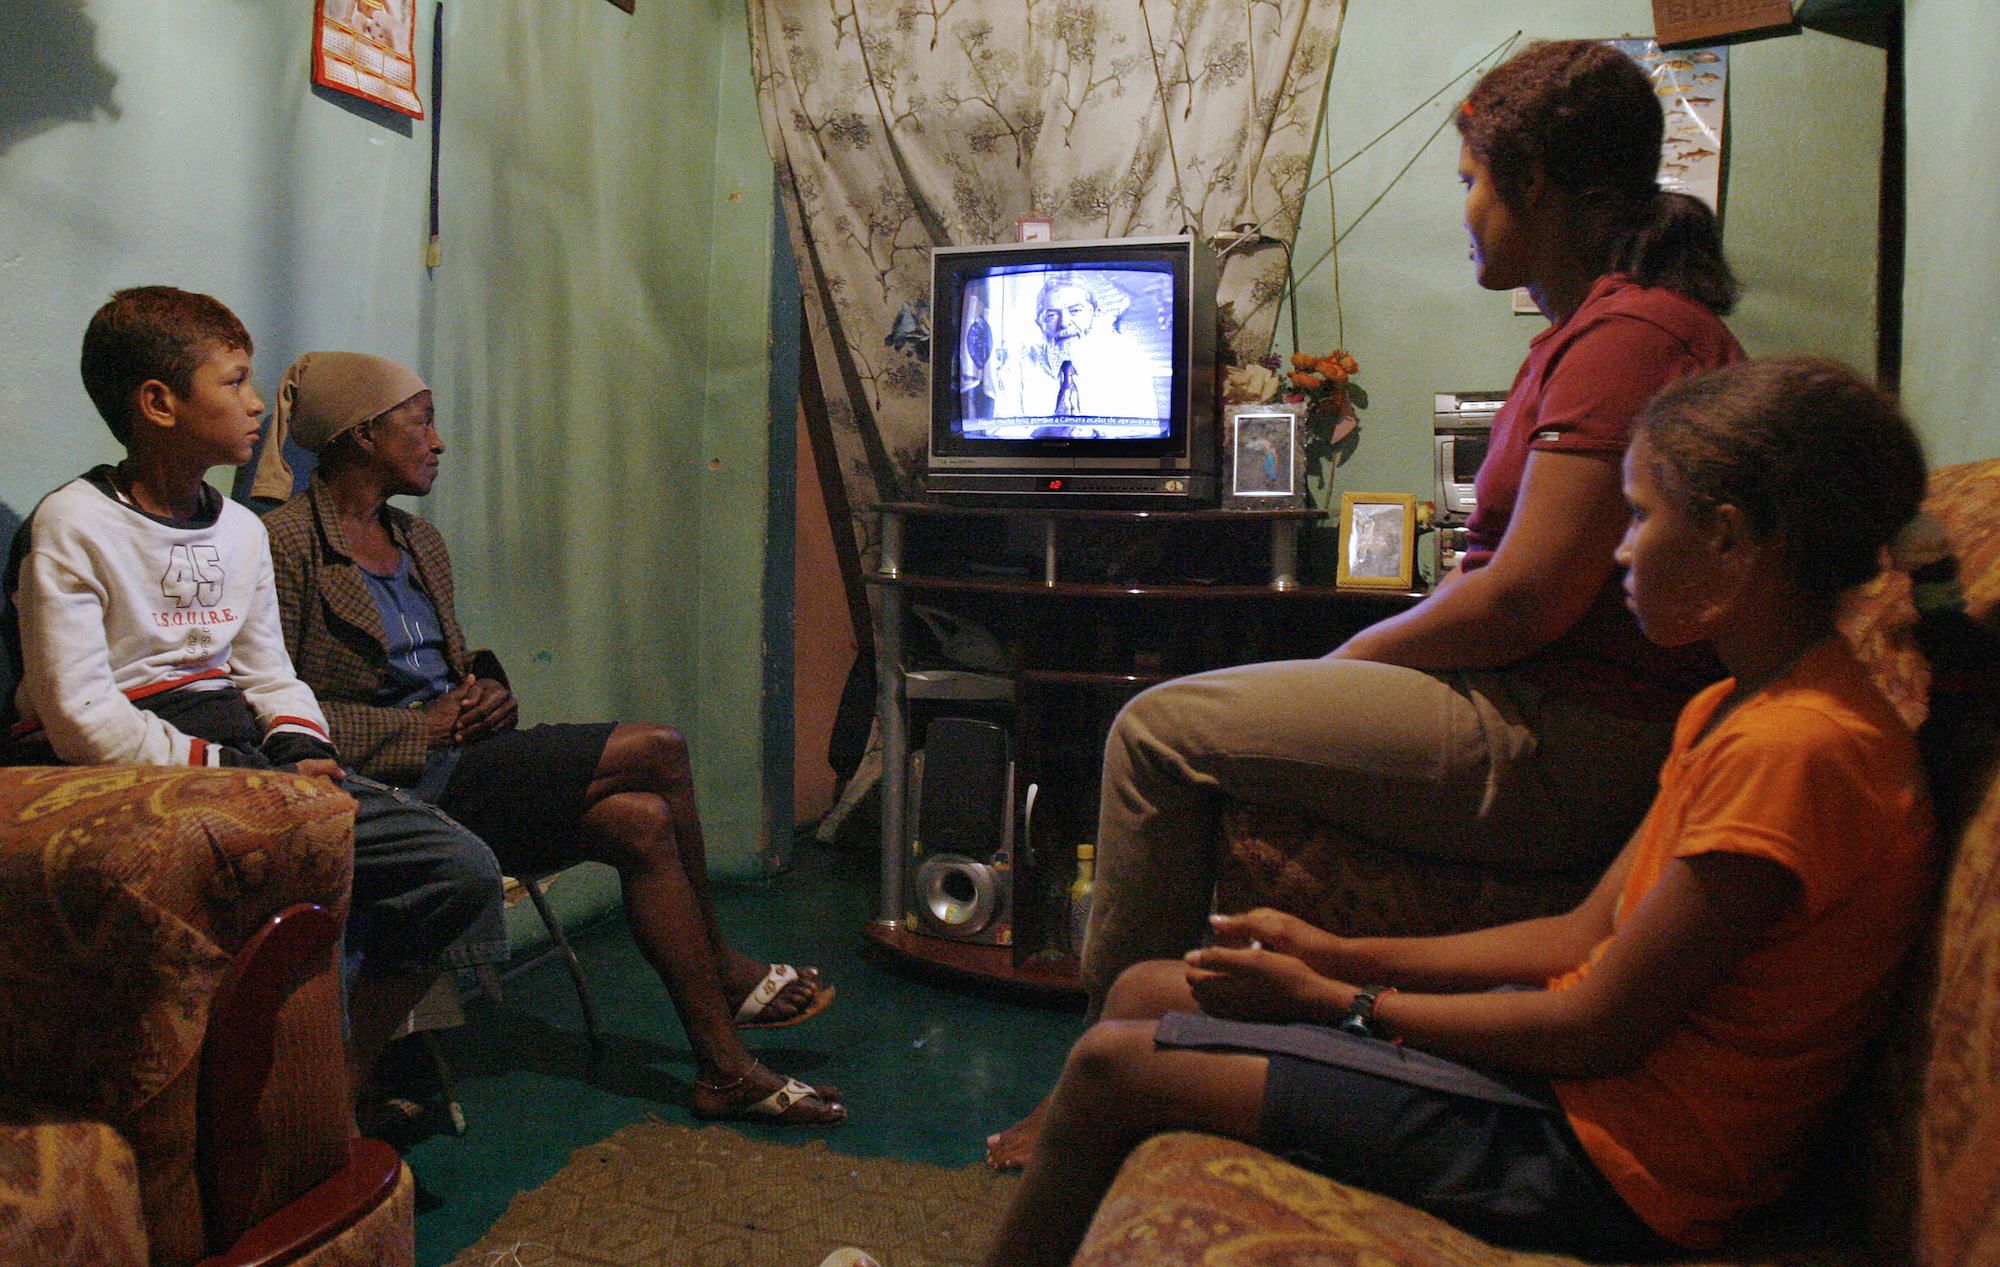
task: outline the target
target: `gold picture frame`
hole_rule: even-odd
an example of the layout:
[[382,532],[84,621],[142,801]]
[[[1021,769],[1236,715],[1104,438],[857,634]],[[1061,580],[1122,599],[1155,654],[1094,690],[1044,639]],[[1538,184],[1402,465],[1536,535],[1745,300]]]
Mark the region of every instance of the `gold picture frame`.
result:
[[1416,500],[1413,494],[1342,492],[1339,507],[1336,588],[1411,590],[1414,578],[1416,524]]

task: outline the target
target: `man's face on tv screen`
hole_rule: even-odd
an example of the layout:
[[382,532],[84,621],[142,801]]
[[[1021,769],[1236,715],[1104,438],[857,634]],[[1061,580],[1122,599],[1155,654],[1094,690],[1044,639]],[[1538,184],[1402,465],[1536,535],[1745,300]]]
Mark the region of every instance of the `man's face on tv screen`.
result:
[[1051,343],[1062,344],[1089,333],[1095,314],[1095,309],[1088,293],[1080,286],[1067,285],[1054,288],[1044,296],[1037,313],[1037,322],[1045,336]]

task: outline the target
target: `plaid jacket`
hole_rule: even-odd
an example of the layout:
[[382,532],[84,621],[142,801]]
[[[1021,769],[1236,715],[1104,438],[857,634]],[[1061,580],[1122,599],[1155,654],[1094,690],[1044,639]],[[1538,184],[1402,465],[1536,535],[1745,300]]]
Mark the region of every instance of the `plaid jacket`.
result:
[[[316,476],[306,490],[263,518],[270,540],[284,638],[298,675],[315,693],[332,729],[332,737],[345,762],[358,773],[399,786],[413,786],[421,776],[429,749],[422,710],[370,704],[389,675],[385,636],[376,604],[368,593],[334,513]],[[435,606],[446,642],[445,654],[454,678],[462,678],[468,670],[468,651],[455,615],[453,575],[443,538],[431,524],[394,507],[385,507],[391,538],[411,557],[414,579]]]

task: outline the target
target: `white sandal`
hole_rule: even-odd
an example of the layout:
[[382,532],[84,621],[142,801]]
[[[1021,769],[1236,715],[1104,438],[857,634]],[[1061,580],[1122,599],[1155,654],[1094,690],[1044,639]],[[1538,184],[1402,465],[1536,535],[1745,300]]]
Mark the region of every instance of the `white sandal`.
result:
[[791,965],[774,963],[736,1011],[735,1020],[738,1029],[771,1029],[789,1027],[809,1019],[825,1009],[832,1002],[835,992],[831,985],[820,979],[806,1005],[795,1014],[771,1021],[758,1020],[786,988],[794,982],[804,979],[801,973]]
[[[769,1119],[791,1125],[832,1126],[845,1120],[845,1106],[832,1090],[823,1091],[788,1075],[776,1090],[758,1101],[706,1112],[697,1105],[695,1115],[710,1120],[746,1120]],[[788,1118],[789,1110],[806,1100],[815,1100],[835,1111],[833,1116],[820,1120],[802,1121]],[[699,1089],[721,1094],[736,1088],[763,1066],[754,1064],[748,1071],[725,1083],[698,1082]]]

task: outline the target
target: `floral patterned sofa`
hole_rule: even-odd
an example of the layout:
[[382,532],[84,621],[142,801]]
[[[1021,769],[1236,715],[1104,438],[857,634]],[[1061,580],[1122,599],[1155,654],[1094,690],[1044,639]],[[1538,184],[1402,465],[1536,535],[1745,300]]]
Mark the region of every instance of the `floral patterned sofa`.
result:
[[[1879,1061],[1831,1130],[1811,1180],[1727,1255],[1700,1262],[1801,1267],[1861,1263],[1969,1267],[2000,1263],[2000,785],[1994,756],[2000,740],[2000,666],[1989,655],[1933,672],[1909,633],[1915,619],[1910,577],[1892,572],[1871,584],[1843,614],[1843,631],[1872,667],[1885,693],[1922,732],[1933,755],[1941,815],[1955,844],[1933,933],[1913,967],[1909,1002]],[[1570,1264],[1577,1260],[1498,1250],[1408,1206],[1310,1174],[1245,1144],[1179,1132],[1154,1139],[1135,1151],[1104,1200],[1075,1263],[1085,1267],[1260,1264],[1488,1267]],[[1593,877],[1501,874],[1433,864],[1361,848],[1298,816],[1238,805],[1226,813],[1218,903],[1229,909],[1271,904],[1341,929],[1450,931],[1539,914],[1574,902]],[[1989,630],[2000,625],[2000,459],[1935,471],[1926,508],[1949,536],[1969,612]]]
[[337,947],[351,873],[352,801],[323,780],[242,770],[87,767],[0,769],[0,1263],[232,1267],[252,1263],[408,1265],[414,1258],[412,1180],[391,1148],[355,1137],[345,1078]]

